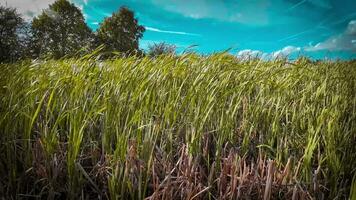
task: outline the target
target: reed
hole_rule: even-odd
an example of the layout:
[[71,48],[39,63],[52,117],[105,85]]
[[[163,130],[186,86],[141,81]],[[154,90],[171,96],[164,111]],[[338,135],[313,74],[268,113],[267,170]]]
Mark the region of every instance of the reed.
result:
[[94,56],[86,56],[81,59],[70,59],[39,61],[24,61],[7,65],[0,65],[0,143],[0,196],[7,198],[23,198],[36,197],[40,198],[139,199],[224,199],[246,198],[269,199],[282,198],[295,199],[344,199],[355,195],[356,137],[356,61],[309,61],[301,58],[293,62],[282,60],[266,61],[255,59],[241,61],[224,52],[207,56],[192,54],[160,56],[156,58],[142,57],[117,58],[103,61]]

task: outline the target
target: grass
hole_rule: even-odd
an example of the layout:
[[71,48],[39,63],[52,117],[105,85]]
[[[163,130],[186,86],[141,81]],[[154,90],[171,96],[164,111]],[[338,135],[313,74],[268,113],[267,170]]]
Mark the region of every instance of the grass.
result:
[[23,62],[7,65],[0,65],[0,153],[0,196],[5,198],[92,199],[233,199],[237,198],[268,199],[343,199],[355,197],[356,149],[356,61],[311,61],[301,58],[292,63],[285,60],[264,61],[256,59],[241,61],[227,54],[222,53],[208,56],[189,54],[178,56],[166,55],[154,59],[130,57],[101,61],[92,56],[75,59]]

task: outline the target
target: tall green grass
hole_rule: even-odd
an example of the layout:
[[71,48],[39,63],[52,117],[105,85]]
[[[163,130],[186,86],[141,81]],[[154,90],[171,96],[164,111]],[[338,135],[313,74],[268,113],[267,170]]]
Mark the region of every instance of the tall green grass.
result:
[[[258,176],[265,196],[274,195],[313,198],[347,198],[351,193],[352,178],[356,173],[356,61],[329,61],[313,62],[303,59],[292,62],[285,60],[266,61],[254,60],[242,61],[223,53],[203,57],[193,54],[177,56],[168,55],[153,59],[129,57],[103,61],[92,58],[24,62],[0,66],[0,143],[0,176],[0,196],[16,198],[27,197],[78,198],[142,199],[146,197],[183,199],[196,198],[234,198],[244,195],[237,186],[248,183],[232,177],[250,177],[238,173],[251,166],[263,171]],[[252,180],[250,195],[254,196],[254,184]],[[268,179],[272,179],[272,189],[268,189]],[[272,171],[269,176],[263,172],[265,168]],[[178,180],[181,185],[172,187]],[[267,159],[274,160],[267,165]]]

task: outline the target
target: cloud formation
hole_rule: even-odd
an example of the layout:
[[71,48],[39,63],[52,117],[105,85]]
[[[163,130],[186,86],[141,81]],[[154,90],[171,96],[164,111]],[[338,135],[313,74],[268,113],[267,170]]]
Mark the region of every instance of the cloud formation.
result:
[[183,35],[197,36],[201,36],[198,34],[191,33],[185,32],[175,31],[163,30],[156,28],[146,26],[145,29],[148,31],[150,31],[162,33],[174,34]]
[[[18,13],[20,13],[26,21],[30,21],[34,17],[41,13],[44,10],[48,8],[50,4],[54,4],[55,0],[0,0],[0,5],[5,5],[8,7],[16,8]],[[72,2],[76,4],[82,11],[83,9],[83,4],[87,5],[89,0],[74,0],[70,2]]]
[[238,52],[237,55],[238,58],[242,59],[259,58],[269,60],[267,59],[281,58],[288,57],[296,53],[301,51],[301,48],[299,47],[291,46],[287,46],[281,49],[270,53],[268,53],[258,50],[245,49]]
[[299,47],[291,46],[287,46],[283,48],[283,49],[276,51],[272,53],[272,57],[276,58],[279,57],[287,57],[294,53],[301,51],[301,48]]
[[246,49],[242,50],[237,53],[237,57],[241,59],[259,58],[265,58],[269,55],[268,54],[258,50],[257,50]]
[[338,51],[347,51],[356,52],[356,20],[351,20],[353,21],[350,21],[345,31],[339,35],[333,36],[324,41],[319,43],[314,46],[311,46],[305,47],[306,52],[307,51],[317,51],[321,50]]
[[7,7],[12,7],[17,9],[18,13],[22,14],[25,20],[29,21],[30,20],[35,16],[37,15],[43,10],[47,8],[48,8],[49,4],[51,4],[56,1],[54,0],[26,0],[28,1],[20,0],[0,0],[0,4],[5,5],[9,6]]

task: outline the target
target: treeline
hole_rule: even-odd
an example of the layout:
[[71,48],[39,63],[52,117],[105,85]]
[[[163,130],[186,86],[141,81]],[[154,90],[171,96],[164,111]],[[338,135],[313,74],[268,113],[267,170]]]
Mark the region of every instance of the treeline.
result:
[[0,63],[16,61],[20,59],[31,58],[52,58],[56,59],[64,57],[73,57],[82,55],[88,53],[101,46],[104,52],[117,52],[125,55],[129,54],[142,55],[143,51],[139,49],[139,39],[142,38],[145,30],[144,26],[140,25],[134,15],[134,12],[126,7],[122,7],[110,17],[106,17],[101,23],[97,31],[92,31],[85,22],[84,16],[80,9],[73,4],[66,0],[57,0],[41,13],[33,18],[31,22],[26,22],[15,8],[0,6]]

